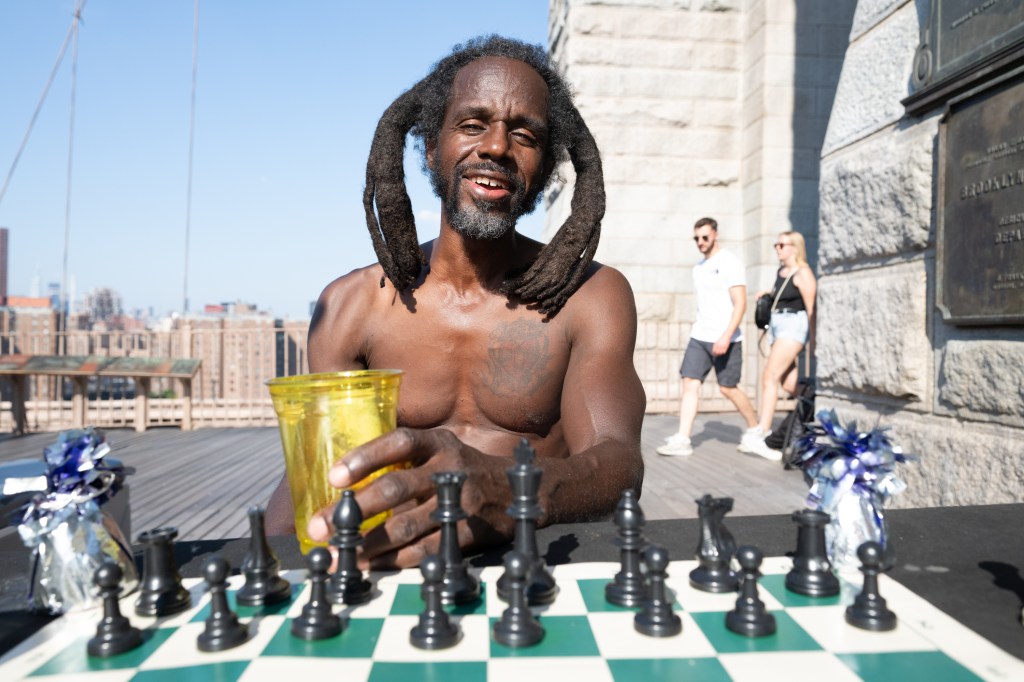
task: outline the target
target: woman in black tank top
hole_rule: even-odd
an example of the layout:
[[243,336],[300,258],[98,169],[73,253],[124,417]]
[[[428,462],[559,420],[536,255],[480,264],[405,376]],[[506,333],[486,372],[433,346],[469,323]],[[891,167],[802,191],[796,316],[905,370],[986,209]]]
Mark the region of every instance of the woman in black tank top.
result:
[[781,460],[781,453],[768,447],[764,441],[771,429],[780,386],[792,396],[796,395],[798,374],[796,360],[808,342],[813,348],[814,328],[814,311],[816,292],[816,279],[806,260],[804,240],[800,232],[788,231],[780,234],[774,246],[781,265],[771,293],[775,302],[771,319],[772,345],[762,373],[758,425],[755,430],[748,431],[741,442],[740,450],[774,460]]

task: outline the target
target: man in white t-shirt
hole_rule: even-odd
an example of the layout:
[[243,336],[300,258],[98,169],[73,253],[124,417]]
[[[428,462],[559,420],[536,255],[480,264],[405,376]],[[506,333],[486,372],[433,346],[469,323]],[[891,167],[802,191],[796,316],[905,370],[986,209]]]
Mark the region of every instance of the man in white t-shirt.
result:
[[662,455],[685,456],[693,453],[690,436],[697,412],[701,385],[713,366],[721,393],[733,403],[751,430],[757,427],[756,415],[748,397],[739,386],[742,367],[742,334],[740,326],[746,307],[745,273],[743,265],[736,256],[720,247],[717,242],[717,222],[711,218],[702,218],[694,225],[694,242],[704,257],[692,269],[697,308],[697,318],[691,329],[691,335],[680,370],[682,389],[679,431],[668,438],[656,451]]

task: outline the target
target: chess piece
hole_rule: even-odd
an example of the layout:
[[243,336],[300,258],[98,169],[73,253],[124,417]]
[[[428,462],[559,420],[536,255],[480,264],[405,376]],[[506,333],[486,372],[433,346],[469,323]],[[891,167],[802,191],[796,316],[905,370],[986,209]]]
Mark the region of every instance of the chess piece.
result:
[[776,622],[774,616],[766,610],[764,603],[759,598],[757,581],[760,575],[759,568],[763,559],[763,554],[757,547],[743,546],[738,549],[737,558],[741,568],[742,576],[735,608],[726,614],[726,626],[730,631],[749,637],[759,637],[773,634],[776,630]]
[[362,571],[357,567],[356,548],[364,542],[359,530],[363,517],[352,490],[344,490],[331,518],[336,529],[329,543],[338,548],[338,564],[335,573],[331,575],[327,588],[327,597],[330,603],[356,605],[365,603],[371,599],[373,594],[371,582],[364,579]]
[[[536,522],[544,513],[538,502],[538,492],[543,469],[534,465],[535,452],[524,437],[514,451],[515,463],[507,472],[512,494],[512,502],[507,512],[516,522],[513,548],[522,554],[528,563],[527,578],[527,598],[529,606],[553,603],[557,592],[557,585],[540,557],[536,539]],[[506,571],[499,579],[496,586],[498,596],[505,602],[509,602],[508,585],[509,576]]]
[[199,650],[205,652],[217,652],[233,648],[245,642],[248,637],[248,626],[239,622],[237,615],[230,609],[226,595],[228,575],[230,570],[228,562],[220,556],[214,555],[204,565],[204,576],[210,596],[210,612],[205,622],[205,630],[198,636],[197,645]]
[[541,641],[545,633],[543,628],[530,611],[527,602],[527,576],[530,562],[519,552],[514,550],[507,553],[504,560],[505,573],[508,577],[507,589],[509,606],[503,612],[501,618],[493,624],[493,634],[495,641],[507,647],[516,648],[530,646]]
[[462,634],[458,626],[451,622],[448,613],[443,609],[441,592],[444,573],[442,563],[437,555],[430,555],[420,564],[421,572],[424,579],[421,589],[421,594],[425,607],[419,618],[418,624],[410,630],[410,643],[419,649],[432,650],[450,648],[460,641]]
[[144,546],[143,573],[141,582],[140,595],[135,604],[135,612],[141,616],[160,617],[177,613],[188,608],[191,603],[190,594],[183,586],[174,557],[173,542],[179,532],[173,527],[163,527],[144,532],[138,538],[138,542]]
[[604,589],[607,602],[630,608],[639,606],[646,596],[645,580],[640,565],[640,553],[645,543],[641,532],[646,520],[637,500],[636,491],[628,489],[623,492],[615,512],[614,521],[618,529],[618,537],[614,543],[620,547],[620,570]]
[[682,630],[681,618],[673,612],[672,601],[667,593],[666,582],[667,575],[666,571],[669,559],[667,550],[652,544],[644,550],[643,557],[647,569],[648,585],[648,594],[641,609],[634,615],[634,628],[642,634],[654,637],[667,637],[679,634]]
[[441,595],[444,603],[464,604],[477,600],[480,595],[480,582],[468,571],[459,546],[456,524],[468,516],[461,506],[461,491],[466,478],[466,472],[442,472],[433,474],[433,481],[436,487],[437,509],[431,513],[431,518],[441,523],[439,552],[443,568]]
[[821,597],[837,595],[840,590],[839,580],[832,571],[832,567],[826,552],[825,529],[830,520],[830,515],[821,511],[805,509],[792,513],[792,520],[798,524],[797,548],[794,557],[794,567],[785,577],[785,587],[795,593],[812,597]]
[[94,580],[99,589],[99,593],[103,604],[103,616],[97,627],[96,635],[87,642],[87,653],[91,656],[104,658],[127,652],[140,646],[143,640],[139,629],[131,625],[128,619],[121,614],[119,600],[123,571],[116,562],[109,561],[104,563],[95,571]]
[[886,600],[879,594],[878,577],[881,572],[884,559],[882,545],[873,541],[864,542],[856,551],[862,564],[860,568],[864,576],[862,591],[846,609],[845,618],[849,624],[862,629],[873,631],[886,631],[894,629],[897,624],[897,617],[887,606]]
[[259,606],[275,604],[288,600],[291,595],[291,584],[279,576],[280,563],[270,547],[266,536],[264,522],[264,509],[259,506],[252,506],[248,511],[251,534],[249,551],[242,563],[242,569],[245,576],[245,584],[236,592],[236,602],[241,605],[250,606]]
[[317,640],[329,638],[338,635],[342,630],[343,625],[340,617],[333,613],[330,602],[326,598],[326,588],[331,558],[329,551],[322,547],[314,547],[307,556],[310,584],[310,595],[308,603],[304,605],[301,615],[295,618],[292,623],[291,631],[294,636],[307,640]]
[[701,564],[689,573],[689,583],[696,589],[713,593],[735,592],[740,581],[729,565],[736,550],[735,542],[732,535],[724,526],[724,515],[733,508],[733,498],[714,498],[710,495],[705,495],[697,501],[701,530],[696,555]]

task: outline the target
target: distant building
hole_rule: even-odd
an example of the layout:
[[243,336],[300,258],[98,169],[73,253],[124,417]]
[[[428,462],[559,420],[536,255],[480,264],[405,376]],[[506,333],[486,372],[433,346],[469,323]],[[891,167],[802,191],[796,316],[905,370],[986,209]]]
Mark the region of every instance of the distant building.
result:
[[0,306],[6,305],[8,278],[8,228],[4,227],[0,227]]

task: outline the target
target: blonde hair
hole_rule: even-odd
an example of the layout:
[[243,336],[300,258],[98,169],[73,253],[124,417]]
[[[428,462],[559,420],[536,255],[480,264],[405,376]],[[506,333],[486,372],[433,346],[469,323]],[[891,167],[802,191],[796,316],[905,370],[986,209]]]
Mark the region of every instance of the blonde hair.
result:
[[794,231],[786,231],[781,233],[780,234],[780,238],[788,237],[795,248],[796,254],[796,263],[805,265],[808,264],[806,256],[806,250],[804,237],[801,233]]

